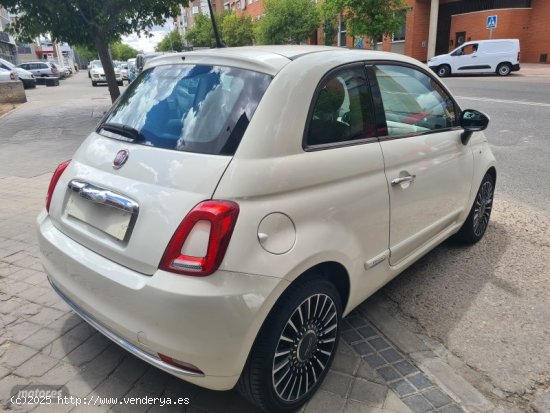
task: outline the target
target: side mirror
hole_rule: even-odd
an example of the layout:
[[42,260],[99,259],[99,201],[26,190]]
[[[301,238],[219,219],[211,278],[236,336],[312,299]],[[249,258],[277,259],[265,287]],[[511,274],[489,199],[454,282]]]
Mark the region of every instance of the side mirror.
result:
[[479,111],[472,109],[467,109],[461,112],[460,119],[460,125],[464,130],[461,136],[462,144],[467,145],[473,133],[474,132],[483,131],[488,127],[489,121],[489,117],[485,114]]

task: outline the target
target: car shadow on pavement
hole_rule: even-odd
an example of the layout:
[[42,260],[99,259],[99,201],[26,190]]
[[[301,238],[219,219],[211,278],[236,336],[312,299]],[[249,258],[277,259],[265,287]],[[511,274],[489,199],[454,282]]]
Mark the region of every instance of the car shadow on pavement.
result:
[[484,299],[483,295],[487,287],[505,290],[510,296],[519,296],[520,292],[515,286],[495,275],[495,271],[500,264],[501,258],[509,244],[508,231],[502,223],[492,221],[483,239],[475,245],[465,246],[449,240],[437,247],[398,276],[377,293],[388,298],[398,306],[400,312],[418,324],[431,336],[438,337],[445,342],[458,324],[475,321],[477,314],[468,314],[474,301]]
[[[70,396],[85,398],[103,411],[132,412],[148,411],[177,412],[189,411],[198,412],[241,412],[260,413],[258,409],[253,406],[236,391],[211,391],[186,382],[150,365],[129,353],[80,320],[74,312],[66,321],[67,327],[76,326],[61,338],[66,355],[63,361],[74,367],[77,373],[65,384]],[[84,342],[75,348],[74,337],[88,335]]]

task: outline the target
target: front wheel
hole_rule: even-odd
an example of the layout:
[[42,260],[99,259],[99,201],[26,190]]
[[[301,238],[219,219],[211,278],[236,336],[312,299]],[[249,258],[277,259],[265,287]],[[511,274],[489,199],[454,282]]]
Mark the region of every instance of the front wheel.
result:
[[289,288],[274,306],[259,333],[238,384],[239,391],[254,404],[268,412],[288,412],[296,410],[310,399],[321,384],[331,365],[337,348],[341,323],[342,308],[340,296],[333,284],[323,279],[316,279],[299,283]]
[[499,64],[496,71],[498,75],[503,76],[507,76],[511,74],[512,68],[510,64],[508,63],[503,63]]
[[487,228],[492,210],[493,204],[495,180],[488,172],[484,177],[482,181],[470,212],[466,220],[460,230],[455,236],[455,239],[467,244],[473,244],[479,241],[483,236]]
[[447,65],[440,65],[437,69],[437,75],[442,78],[447,77],[449,76],[451,71],[449,66]]
[[93,82],[91,82],[93,87],[96,87],[97,86],[97,82],[91,81]]

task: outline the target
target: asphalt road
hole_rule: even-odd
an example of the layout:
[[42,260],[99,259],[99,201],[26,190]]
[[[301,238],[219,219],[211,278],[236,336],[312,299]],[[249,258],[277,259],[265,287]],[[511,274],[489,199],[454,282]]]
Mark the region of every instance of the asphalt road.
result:
[[492,146],[493,151],[499,163],[498,191],[518,199],[550,214],[550,129],[548,125],[550,118],[550,77],[524,77],[513,75],[504,79],[496,76],[448,78],[445,82],[459,101],[462,108],[475,108],[488,114],[491,120],[489,128],[485,133]]
[[492,77],[467,77],[444,79],[464,110],[473,107],[490,115],[491,122],[486,134],[498,163],[497,189],[491,222],[484,239],[475,246],[463,248],[448,242],[435,249],[378,293],[391,301],[393,314],[402,319],[412,330],[426,335],[437,344],[441,344],[470,368],[470,380],[508,411],[534,411],[532,402],[550,389],[550,282],[550,128],[550,77],[525,77],[514,75],[507,78]]

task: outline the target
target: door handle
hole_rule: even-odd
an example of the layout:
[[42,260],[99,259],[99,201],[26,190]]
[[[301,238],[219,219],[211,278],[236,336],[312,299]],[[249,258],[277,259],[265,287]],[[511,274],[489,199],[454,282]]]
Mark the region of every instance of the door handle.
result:
[[415,180],[416,176],[417,175],[409,175],[407,176],[396,178],[391,181],[391,185],[394,186],[398,185],[405,182],[412,182]]

